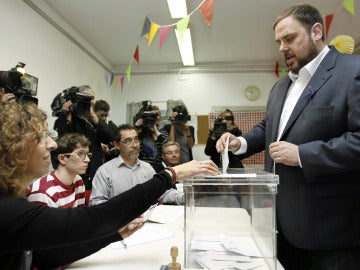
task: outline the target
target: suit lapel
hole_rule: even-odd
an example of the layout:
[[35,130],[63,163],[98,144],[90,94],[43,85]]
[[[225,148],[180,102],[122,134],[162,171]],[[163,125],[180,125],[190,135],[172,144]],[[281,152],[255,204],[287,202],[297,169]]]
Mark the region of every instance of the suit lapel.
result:
[[332,47],[327,55],[320,64],[312,77],[309,82],[306,86],[296,105],[284,129],[282,137],[286,134],[289,129],[300,115],[305,108],[311,101],[324,84],[332,75],[330,71],[335,65],[336,57],[340,54]]

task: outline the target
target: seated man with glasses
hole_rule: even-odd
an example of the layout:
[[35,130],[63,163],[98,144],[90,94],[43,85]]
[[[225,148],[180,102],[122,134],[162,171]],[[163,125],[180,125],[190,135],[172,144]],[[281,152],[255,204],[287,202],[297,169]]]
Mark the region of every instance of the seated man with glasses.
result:
[[[91,196],[90,197],[90,205],[94,205],[102,203],[117,195],[130,189],[139,184],[146,182],[151,179],[156,172],[150,164],[139,159],[140,145],[140,140],[136,130],[133,126],[126,124],[120,126],[114,142],[115,146],[119,148],[119,156],[103,164],[97,171],[93,179]],[[170,189],[165,192],[158,200],[160,203],[169,204],[183,204],[183,193],[174,189]]]
[[85,196],[85,187],[80,174],[84,174],[89,165],[91,154],[89,150],[90,141],[83,135],[76,133],[69,133],[64,135],[56,141],[58,146],[57,148],[51,152],[53,166],[56,170],[35,180],[30,186],[30,190],[28,196],[28,201],[34,202],[40,204],[58,208],[71,208],[84,206],[86,205]]

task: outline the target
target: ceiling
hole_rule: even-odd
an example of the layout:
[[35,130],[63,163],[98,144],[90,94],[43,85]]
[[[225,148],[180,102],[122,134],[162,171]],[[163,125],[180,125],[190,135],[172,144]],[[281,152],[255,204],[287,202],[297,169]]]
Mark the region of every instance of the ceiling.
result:
[[[49,10],[41,7],[47,5],[58,15],[76,30],[110,65],[104,64],[113,72],[124,72],[127,66],[133,62],[133,55],[138,44],[140,63],[137,68],[145,68],[153,66],[181,66],[181,60],[174,32],[172,28],[161,50],[159,52],[159,34],[156,35],[151,45],[147,46],[147,40],[140,36],[146,16],[153,22],[163,26],[176,23],[180,19],[171,19],[166,0],[23,0],[41,13],[47,14],[51,17]],[[272,65],[277,61],[281,61],[277,46],[274,41],[274,34],[272,28],[272,24],[275,18],[283,9],[299,2],[295,0],[216,0],[213,12],[212,24],[209,29],[201,13],[197,8],[203,0],[187,0],[188,12],[196,11],[191,15],[189,26],[191,30],[196,67],[207,66],[227,67],[236,65],[250,67]],[[335,14],[329,32],[328,41],[337,35],[344,34],[352,36],[358,45],[360,38],[360,33],[355,25],[360,25],[360,6],[355,2],[355,16],[342,7],[343,0],[308,0],[307,3],[314,5],[320,10],[323,16]],[[104,62],[92,54],[97,61]]]

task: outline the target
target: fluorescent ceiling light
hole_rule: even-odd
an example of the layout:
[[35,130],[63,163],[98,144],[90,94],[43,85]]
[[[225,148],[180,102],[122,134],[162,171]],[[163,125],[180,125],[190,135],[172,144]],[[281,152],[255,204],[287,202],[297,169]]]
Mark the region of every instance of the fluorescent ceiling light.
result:
[[193,51],[191,37],[190,30],[188,27],[184,32],[181,40],[179,32],[176,28],[175,32],[179,49],[182,61],[184,66],[193,66],[195,65]]
[[167,0],[167,1],[172,19],[173,18],[183,18],[187,16],[187,11],[186,0]]

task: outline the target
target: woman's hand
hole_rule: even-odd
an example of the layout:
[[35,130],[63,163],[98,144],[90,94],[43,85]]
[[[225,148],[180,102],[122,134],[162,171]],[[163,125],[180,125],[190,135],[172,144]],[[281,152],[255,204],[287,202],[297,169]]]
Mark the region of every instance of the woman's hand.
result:
[[128,237],[144,226],[144,218],[142,214],[141,216],[140,216],[129,223],[126,226],[121,228],[118,232],[121,236],[124,239]]
[[172,167],[176,173],[176,180],[182,180],[193,176],[199,174],[216,175],[220,174],[220,172],[216,164],[211,160],[200,161],[192,160],[192,161],[178,165],[174,167]]

